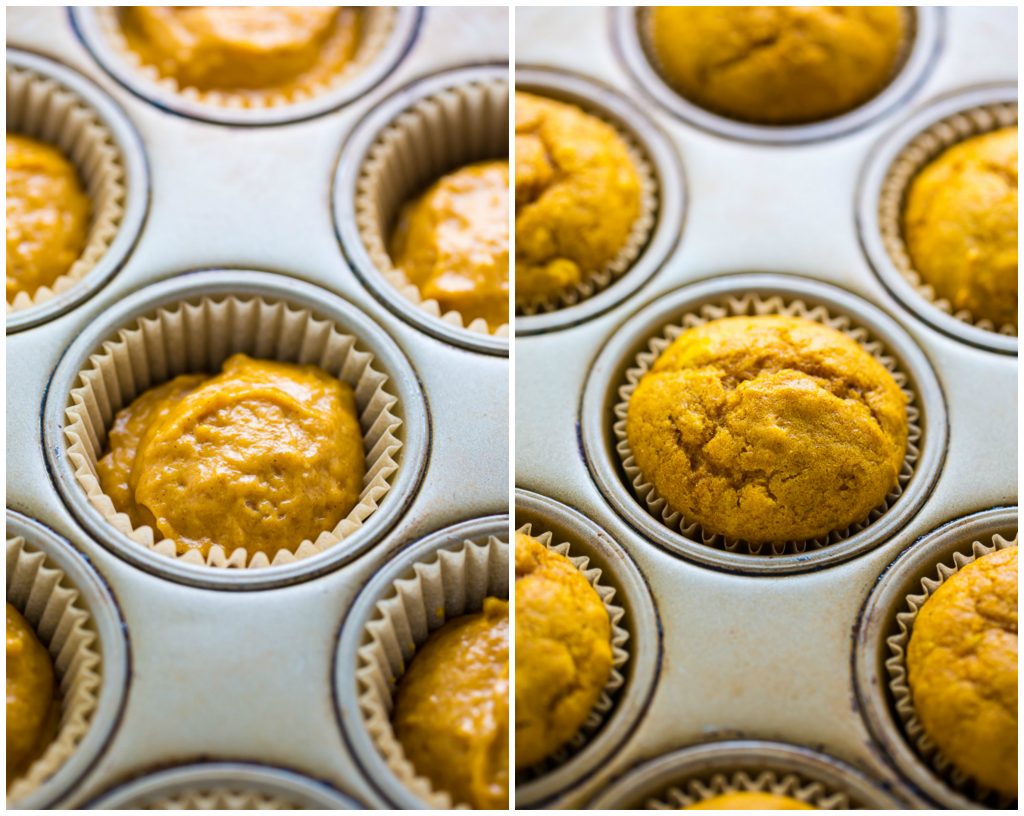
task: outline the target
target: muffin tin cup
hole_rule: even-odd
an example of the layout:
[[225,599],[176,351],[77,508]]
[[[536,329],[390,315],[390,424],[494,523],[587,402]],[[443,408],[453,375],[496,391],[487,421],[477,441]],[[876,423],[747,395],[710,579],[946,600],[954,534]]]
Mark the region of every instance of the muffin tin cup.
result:
[[[372,321],[343,300],[313,286],[267,273],[248,271],[214,271],[179,275],[133,294],[83,333],[61,359],[47,394],[43,428],[48,462],[62,496],[82,523],[106,546],[138,565],[174,580],[223,588],[250,589],[291,583],[345,563],[367,549],[403,512],[418,485],[427,450],[427,408],[416,375],[396,345]],[[177,555],[172,541],[157,540],[151,527],[134,528],[127,515],[118,512],[101,488],[94,468],[106,445],[106,433],[116,413],[149,388],[184,372],[216,371],[227,357],[239,351],[257,357],[317,365],[354,387],[363,435],[367,469],[358,503],[336,527],[271,557],[213,546],[205,560],[196,550]]]
[[491,331],[483,318],[470,319],[456,310],[444,311],[435,299],[423,299],[419,290],[400,269],[394,268],[387,246],[401,208],[445,174],[475,162],[509,158],[508,130],[509,86],[507,66],[488,65],[456,69],[420,79],[388,98],[360,123],[344,147],[336,170],[333,194],[335,228],[344,251],[367,286],[392,310],[418,327],[442,339],[480,351],[508,354],[508,324]]
[[873,810],[905,809],[907,805],[845,764],[827,755],[805,748],[776,742],[745,740],[715,742],[683,748],[642,764],[624,774],[590,802],[589,808],[604,810],[642,809],[679,810],[718,795],[739,792],[760,792],[789,796],[820,810],[868,809]]
[[158,771],[114,787],[89,803],[87,808],[95,810],[359,810],[363,807],[325,784],[289,770],[247,762],[212,762],[200,764],[180,766]]
[[334,701],[345,739],[364,773],[390,805],[397,808],[461,809],[467,807],[420,775],[406,757],[391,724],[396,685],[418,649],[432,633],[450,619],[482,609],[485,597],[509,598],[508,516],[492,516],[454,525],[430,535],[398,553],[362,591],[343,622],[334,663]]
[[717,114],[688,100],[671,87],[662,77],[650,53],[644,28],[647,7],[621,7],[610,10],[610,25],[614,46],[627,72],[646,94],[672,114],[687,123],[716,135],[740,141],[776,145],[794,145],[837,138],[861,129],[910,99],[929,75],[941,50],[944,38],[945,14],[943,9],[935,7],[915,7],[909,11],[913,15],[911,39],[901,63],[888,84],[876,95],[848,112],[826,119],[805,124],[772,126],[749,123]]
[[51,808],[67,795],[103,752],[120,716],[128,682],[128,649],[119,610],[108,588],[83,558],[67,543],[37,522],[7,510],[7,600],[23,614],[53,658],[61,707],[58,731],[49,746],[7,790],[7,806],[20,809]]
[[[929,363],[908,335],[881,311],[849,293],[829,285],[788,275],[743,274],[719,277],[670,292],[642,308],[615,332],[598,356],[585,387],[581,409],[583,447],[592,476],[613,507],[645,535],[675,553],[710,566],[751,574],[793,573],[828,566],[858,555],[886,540],[911,518],[927,498],[945,455],[947,427],[943,395]],[[799,316],[829,325],[854,339],[888,369],[909,399],[907,451],[897,487],[865,520],[819,539],[759,547],[709,532],[672,510],[640,472],[633,459],[625,432],[628,401],[640,378],[681,331],[724,316],[778,314]]]
[[685,199],[685,179],[676,151],[660,128],[640,109],[618,92],[591,79],[561,71],[529,66],[516,66],[516,89],[574,105],[612,126],[625,142],[641,180],[641,213],[633,225],[625,246],[604,268],[592,274],[557,298],[520,303],[517,298],[515,331],[519,337],[575,325],[605,312],[645,285],[675,248],[683,226]]
[[7,332],[24,329],[59,315],[98,291],[119,268],[134,245],[143,223],[148,205],[148,175],[140,139],[126,116],[103,92],[79,74],[49,59],[22,51],[7,50],[7,130],[54,146],[74,165],[91,204],[90,224],[83,253],[62,276],[32,293],[20,292],[7,305]]
[[517,771],[515,799],[517,807],[538,807],[601,768],[631,734],[646,709],[654,689],[660,667],[661,653],[660,619],[646,581],[627,553],[600,527],[571,508],[537,493],[516,489],[516,523],[518,530],[539,537],[546,547],[566,556],[580,569],[604,601],[612,622],[613,670],[597,704],[582,727],[569,743],[537,766]]
[[191,118],[218,124],[240,126],[273,126],[300,121],[322,115],[351,102],[368,92],[388,76],[409,50],[417,32],[421,11],[414,7],[366,7],[360,42],[353,60],[328,82],[293,93],[207,91],[180,85],[175,78],[161,76],[155,67],[143,63],[137,54],[130,49],[121,30],[116,7],[78,7],[70,10],[72,24],[79,37],[103,69],[128,90],[159,108]]
[[883,138],[870,153],[861,175],[857,197],[857,223],[861,243],[870,263],[883,284],[906,309],[938,330],[958,340],[992,351],[1015,354],[1018,347],[1016,326],[997,326],[986,320],[975,320],[968,311],[955,311],[948,301],[939,297],[914,269],[903,236],[903,211],[909,187],[922,169],[946,149],[971,137],[1017,124],[1017,84],[1005,83],[970,88],[941,97],[917,111]]
[[906,649],[918,611],[945,580],[983,555],[1017,544],[1017,508],[997,508],[968,516],[941,526],[908,548],[885,570],[865,604],[856,633],[854,657],[854,678],[858,701],[871,732],[902,773],[937,804],[956,809],[1016,807],[1014,802],[980,786],[950,764],[923,730],[915,711],[907,678]]

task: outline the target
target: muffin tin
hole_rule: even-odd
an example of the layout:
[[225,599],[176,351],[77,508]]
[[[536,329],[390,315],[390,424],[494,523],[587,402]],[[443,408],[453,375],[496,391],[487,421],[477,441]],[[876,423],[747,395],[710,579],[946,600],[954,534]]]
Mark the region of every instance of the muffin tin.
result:
[[[401,45],[381,63],[374,84],[323,109],[295,111],[271,122],[232,121],[232,127],[170,112],[167,100],[139,89],[130,93],[104,70],[102,44],[83,43],[76,28],[92,10],[14,9],[8,15],[9,62],[41,56],[59,65],[52,70],[94,90],[97,109],[121,111],[149,176],[134,187],[148,200],[149,216],[133,225],[128,259],[72,307],[8,334],[8,507],[27,518],[29,544],[57,538],[116,599],[121,655],[102,676],[100,707],[84,741],[52,781],[16,806],[67,807],[148,801],[150,796],[227,789],[257,796],[285,791],[297,805],[334,808],[390,805],[399,792],[375,788],[344,736],[334,705],[334,655],[341,625],[361,588],[411,543],[451,525],[508,512],[508,364],[505,353],[480,353],[432,335],[388,310],[352,271],[334,228],[330,192],[344,142],[355,126],[386,98],[430,74],[508,61],[507,9],[399,9],[407,24]],[[62,430],[69,394],[82,384],[78,371],[124,327],[162,307],[195,309],[199,300],[254,299],[312,311],[316,319],[356,337],[358,352],[371,354],[394,392],[401,451],[389,490],[362,526],[322,553],[281,565],[241,569],[192,564],[148,550],[114,527],[89,503],[70,469]],[[169,352],[211,361],[227,349],[208,347],[198,329]],[[287,338],[271,346],[269,332],[246,336],[250,348],[268,356],[287,355]],[[338,675],[355,669],[342,661]],[[8,535],[19,534],[9,516]]]
[[[929,549],[929,534],[955,518],[1006,506],[1015,530],[1017,413],[1015,341],[999,354],[935,328],[919,301],[894,297],[874,270],[865,249],[857,190],[879,144],[940,98],[982,86],[1012,86],[1016,80],[1016,10],[968,8],[917,10],[921,57],[911,54],[903,70],[917,72],[910,81],[896,77],[889,91],[858,113],[811,129],[779,128],[762,135],[682,116],[642,68],[635,9],[516,9],[516,59],[528,79],[538,70],[600,85],[610,99],[643,107],[630,123],[652,128],[669,142],[686,175],[686,211],[657,226],[673,235],[672,248],[648,275],[623,274],[628,290],[614,305],[576,320],[556,320],[540,329],[516,320],[516,487],[577,513],[627,554],[650,589],[664,646],[654,671],[653,690],[626,687],[614,704],[641,709],[636,724],[619,732],[620,746],[598,767],[550,777],[542,797],[532,798],[537,778],[521,778],[516,801],[548,807],[645,807],[673,786],[685,790],[691,769],[729,774],[746,767],[779,774],[790,771],[843,793],[858,807],[921,807],[950,804],[927,769],[909,770],[898,756],[903,736],[874,722],[886,719],[855,685],[855,662],[877,658],[857,640],[857,627],[871,625],[863,607],[873,586],[905,549],[911,554]],[[709,546],[653,516],[633,494],[615,449],[614,409],[627,368],[665,326],[701,307],[757,309],[773,300],[803,300],[868,331],[906,375],[921,413],[920,455],[902,496],[862,531],[839,542],[778,555],[758,555]]]

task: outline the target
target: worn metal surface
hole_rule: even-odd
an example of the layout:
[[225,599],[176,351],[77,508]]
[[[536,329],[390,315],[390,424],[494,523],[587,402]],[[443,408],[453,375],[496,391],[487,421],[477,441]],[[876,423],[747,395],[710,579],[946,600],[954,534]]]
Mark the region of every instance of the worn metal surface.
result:
[[[516,10],[516,62],[573,71],[610,85],[637,104],[667,133],[679,151],[687,182],[686,215],[678,248],[649,281],[612,310],[576,326],[516,340],[516,485],[568,504],[600,526],[633,557],[651,588],[664,629],[665,653],[654,694],[638,729],[598,771],[578,776],[551,805],[580,806],[637,763],[713,737],[778,740],[822,750],[920,805],[923,792],[899,774],[871,738],[855,699],[851,670],[854,629],[867,594],[887,565],[904,549],[937,526],[964,514],[1017,502],[1017,356],[984,351],[936,331],[888,294],[862,252],[855,217],[857,182],[874,144],[914,109],[940,94],[980,83],[1016,81],[1016,10],[959,7],[947,10],[943,49],[908,101],[851,133],[806,145],[768,146],[727,139],[685,124],[640,91],[613,46],[617,12],[600,9],[525,8]],[[919,347],[937,375],[948,411],[949,435],[937,480],[915,515],[877,546],[838,564],[793,575],[745,576],[729,568],[709,569],[659,546],[616,512],[591,477],[580,442],[581,402],[596,356],[633,314],[659,295],[700,280],[749,271],[794,274],[834,284],[865,299],[897,321]]]
[[[329,191],[343,141],[354,125],[384,97],[422,75],[455,66],[508,59],[508,12],[504,9],[426,9],[412,49],[383,82],[357,101],[327,115],[294,124],[248,128],[208,124],[161,110],[125,90],[103,71],[76,37],[65,9],[21,8],[7,10],[7,46],[43,53],[83,73],[122,106],[141,136],[151,171],[151,209],[136,246],[124,267],[93,297],[56,319],[7,336],[7,505],[53,528],[89,557],[115,593],[132,642],[131,681],[125,711],[99,761],[61,805],[78,806],[118,783],[159,767],[210,760],[247,760],[288,768],[327,783],[370,806],[383,804],[352,759],[341,735],[331,698],[332,657],[340,623],[359,588],[404,544],[457,521],[508,511],[508,361],[504,357],[470,352],[439,340],[402,321],[374,299],[345,264],[332,221]],[[370,550],[345,566],[290,586],[245,592],[196,588],[153,575],[121,559],[88,534],[61,499],[46,469],[41,431],[43,397],[58,360],[72,342],[137,289],[190,269],[222,267],[273,271],[320,286],[352,303],[394,340],[414,368],[431,409],[430,447],[423,480],[411,505]]]

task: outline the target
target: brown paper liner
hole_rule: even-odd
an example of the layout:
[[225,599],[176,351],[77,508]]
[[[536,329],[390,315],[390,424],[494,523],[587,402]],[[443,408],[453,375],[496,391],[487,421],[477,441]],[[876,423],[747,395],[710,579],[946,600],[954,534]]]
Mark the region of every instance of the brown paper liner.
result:
[[141,803],[135,803],[138,808],[149,810],[298,810],[305,809],[302,805],[280,796],[253,791],[220,786],[212,788],[205,788],[181,792],[170,796],[148,797]]
[[103,670],[98,637],[91,614],[70,578],[41,551],[21,537],[7,538],[7,599],[29,622],[53,659],[59,684],[60,716],[57,734],[43,753],[22,776],[13,781],[7,789],[8,806],[16,807],[19,801],[40,787],[72,755],[90,727],[97,708]]
[[522,299],[516,294],[516,314],[527,316],[551,312],[574,305],[605,289],[627,272],[644,250],[656,223],[659,204],[659,188],[650,158],[630,132],[604,114],[599,108],[588,106],[585,102],[573,101],[575,106],[612,127],[623,141],[640,180],[641,188],[641,209],[622,248],[603,268],[591,272],[576,284],[563,290],[554,298]]
[[435,789],[430,780],[416,772],[395,735],[391,721],[396,685],[419,646],[446,621],[482,609],[485,597],[508,598],[509,544],[491,536],[483,542],[466,541],[460,550],[441,550],[429,561],[416,564],[411,571],[394,582],[393,591],[376,605],[375,613],[366,626],[365,643],[357,652],[356,677],[360,706],[369,733],[382,757],[400,782],[431,809],[467,809],[468,805],[453,802],[448,792]]
[[516,770],[519,783],[536,778],[565,763],[585,747],[588,742],[600,729],[614,707],[616,696],[625,683],[623,668],[630,656],[627,646],[630,636],[623,624],[625,610],[613,602],[615,589],[600,582],[603,571],[599,568],[590,568],[588,556],[571,555],[572,545],[568,542],[553,543],[553,534],[549,531],[532,533],[532,524],[526,524],[515,531],[535,538],[547,548],[567,558],[580,571],[597,593],[605,607],[611,622],[612,668],[601,695],[579,730],[570,741],[540,763],[530,768]]
[[215,108],[265,110],[302,102],[327,94],[347,84],[374,61],[385,47],[394,27],[397,16],[395,7],[363,7],[362,28],[357,49],[351,61],[328,80],[286,92],[280,91],[233,92],[218,90],[205,91],[189,86],[181,86],[175,78],[161,76],[156,68],[143,62],[138,54],[131,49],[123,33],[118,16],[118,7],[98,7],[94,9],[105,46],[143,82],[154,90]]
[[[286,564],[317,554],[340,543],[362,525],[389,491],[399,466],[401,409],[385,374],[374,367],[374,355],[360,348],[358,338],[343,333],[329,322],[315,317],[309,310],[292,307],[284,302],[251,297],[205,297],[161,308],[122,329],[87,360],[71,393],[65,412],[64,436],[67,456],[78,483],[93,506],[116,529],[140,545],[162,555],[212,567],[252,568]],[[315,541],[302,541],[293,552],[281,549],[271,559],[261,551],[250,556],[243,547],[227,553],[221,546],[213,546],[205,559],[196,549],[178,555],[173,540],[158,540],[151,526],[134,527],[127,514],[118,512],[99,484],[95,464],[105,451],[107,431],[116,413],[142,392],[183,372],[217,371],[224,360],[234,352],[245,352],[254,357],[316,365],[354,387],[366,454],[366,471],[358,504],[333,529],[321,532]]]
[[[649,340],[647,350],[640,352],[626,374],[626,382],[618,386],[619,400],[613,408],[615,419],[613,426],[617,452],[627,479],[635,495],[651,515],[688,538],[716,548],[755,555],[778,555],[807,552],[837,543],[868,527],[895,503],[912,477],[920,453],[918,445],[921,438],[920,411],[915,404],[917,399],[897,359],[887,353],[882,343],[845,315],[831,315],[824,306],[810,306],[798,299],[788,301],[776,295],[766,299],[754,294],[728,296],[723,302],[705,304],[696,312],[690,312]],[[743,541],[707,531],[698,523],[685,519],[680,512],[672,510],[636,465],[626,434],[626,422],[629,401],[640,380],[669,345],[685,330],[723,317],[776,314],[812,320],[842,332],[856,341],[888,370],[907,398],[908,437],[905,458],[895,487],[865,520],[819,538],[795,541],[764,543]]]
[[845,810],[856,809],[856,805],[845,792],[832,789],[821,782],[792,773],[780,774],[774,771],[767,769],[754,773],[741,769],[728,774],[719,772],[705,778],[691,778],[682,784],[669,787],[661,795],[646,802],[646,809],[669,810],[679,810],[719,795],[740,792],[759,792],[791,797],[807,804],[818,810]]
[[889,689],[905,736],[919,757],[949,786],[969,799],[999,809],[1007,808],[1011,802],[1006,797],[981,785],[959,770],[944,756],[926,733],[916,714],[908,679],[906,653],[915,620],[922,607],[943,583],[970,563],[990,553],[1017,545],[1017,536],[1009,541],[997,533],[986,542],[978,541],[966,542],[961,550],[945,561],[936,564],[928,576],[920,580],[920,592],[907,595],[903,608],[896,616],[896,632],[886,638],[889,655],[885,662]]
[[492,79],[450,88],[420,100],[401,113],[378,137],[367,153],[356,184],[355,220],[366,249],[378,272],[409,301],[424,311],[453,326],[484,334],[507,337],[509,333],[507,322],[492,332],[484,318],[468,319],[457,310],[444,311],[436,299],[423,299],[419,290],[393,262],[387,250],[388,240],[401,208],[444,174],[476,162],[508,156],[508,129],[509,85],[507,80]]
[[27,69],[7,65],[7,132],[28,136],[58,148],[74,165],[91,203],[91,220],[85,247],[81,255],[66,272],[49,285],[41,287],[33,293],[19,292],[7,306],[9,312],[40,305],[71,289],[91,271],[108,250],[120,227],[124,212],[126,185],[123,158],[109,129],[83,99],[46,76]]
[[1003,103],[976,107],[948,116],[923,131],[901,150],[890,166],[881,187],[878,209],[879,227],[883,243],[895,267],[920,296],[939,309],[957,319],[981,329],[1017,337],[1017,327],[1009,323],[998,327],[988,319],[975,319],[968,310],[955,311],[948,300],[938,297],[933,287],[914,269],[909,252],[904,242],[903,219],[906,199],[913,181],[921,170],[949,148],[972,137],[1017,124],[1017,103]]

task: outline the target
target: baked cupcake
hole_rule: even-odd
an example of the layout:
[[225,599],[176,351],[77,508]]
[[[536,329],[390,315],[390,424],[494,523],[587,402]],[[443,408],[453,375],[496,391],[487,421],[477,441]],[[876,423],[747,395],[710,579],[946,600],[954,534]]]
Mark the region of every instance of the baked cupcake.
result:
[[735,791],[718,795],[688,806],[682,809],[742,810],[781,810],[816,809],[806,803],[788,796],[764,792]]
[[656,66],[668,84],[689,101],[721,115],[752,123],[771,125],[795,125],[834,117],[859,106],[881,91],[896,72],[907,38],[907,13],[898,7],[794,7],[682,6],[653,8],[646,21],[648,43]]
[[1018,128],[1012,127],[972,137],[947,149],[919,172],[910,185],[903,217],[903,231],[912,266],[938,297],[948,301],[955,312],[966,311],[975,319],[991,321],[996,327],[1017,326],[1018,222]]
[[608,681],[612,666],[611,624],[608,612],[598,594],[578,568],[566,557],[545,547],[540,541],[523,533],[517,533],[515,544],[516,578],[515,590],[516,620],[516,768],[527,768],[537,764],[565,745],[580,729]]
[[292,96],[308,94],[332,80],[354,59],[359,44],[362,13],[359,9],[332,7],[183,7],[128,7],[118,10],[118,19],[125,43],[141,64],[153,68],[160,77],[172,80],[182,88],[243,94],[271,93]]
[[395,735],[416,772],[428,778],[435,787],[448,792],[456,803],[479,809],[507,809],[509,805],[508,730],[509,651],[508,646],[508,601],[487,597],[482,612],[454,618],[435,631],[417,651],[397,686],[393,719]]
[[941,584],[923,605],[915,618],[907,650],[908,679],[915,712],[925,732],[952,765],[984,786],[1008,797],[1017,797],[1017,624],[1017,546],[991,552],[969,563]]
[[82,254],[87,243],[91,206],[74,166],[56,148],[27,137],[8,133],[6,137],[6,295],[8,304],[21,292],[32,295],[40,288],[51,285],[69,270]]
[[30,625],[13,605],[6,603],[6,655],[7,689],[6,724],[7,740],[7,786],[27,771],[33,761],[41,755],[56,734],[59,715],[54,666],[50,655]]
[[315,367],[259,360],[238,353],[227,360],[218,376],[183,375],[144,393],[118,413],[108,435],[109,452],[96,464],[101,487],[119,512],[127,513],[134,527],[150,526],[159,538],[174,540],[178,554],[195,549],[205,557],[216,544],[229,553],[241,548],[251,555],[262,551],[271,558],[280,550],[293,551],[303,542],[331,529],[353,509],[361,492],[365,466],[363,443],[353,388]]
[[749,542],[781,542],[822,537],[865,519],[896,485],[906,450],[908,427],[905,396],[887,369],[851,338],[828,326],[803,318],[773,315],[720,318],[682,332],[643,376],[629,400],[626,427],[628,442],[640,472],[674,511],[712,533]]
[[466,324],[477,318],[485,319],[491,332],[508,323],[509,267],[508,195],[509,189],[509,167],[507,161],[488,161],[470,165],[445,175],[418,198],[404,207],[391,240],[390,253],[393,263],[419,291],[423,300],[436,299],[443,313],[454,311],[462,315]]
[[520,91],[515,94],[516,303],[525,304],[550,301],[610,265],[625,248],[642,209],[642,185],[640,175],[626,142],[612,126],[574,106]]

